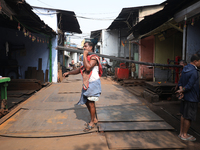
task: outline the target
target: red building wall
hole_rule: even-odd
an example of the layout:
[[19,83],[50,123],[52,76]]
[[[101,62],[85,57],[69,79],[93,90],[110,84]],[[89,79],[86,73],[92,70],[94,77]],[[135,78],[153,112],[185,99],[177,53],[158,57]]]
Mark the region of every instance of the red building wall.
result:
[[[153,63],[154,61],[154,36],[151,36],[140,40],[139,53],[139,61],[148,62]],[[139,78],[143,78],[153,80],[153,68],[149,66],[145,65],[140,65],[139,68]]]

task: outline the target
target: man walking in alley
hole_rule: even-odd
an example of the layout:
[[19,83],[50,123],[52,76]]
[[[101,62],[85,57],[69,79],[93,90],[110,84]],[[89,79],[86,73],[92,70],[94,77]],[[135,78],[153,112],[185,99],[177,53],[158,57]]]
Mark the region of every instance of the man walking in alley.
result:
[[108,77],[107,76],[107,67],[108,63],[106,59],[103,57],[102,58],[102,63],[101,61],[103,72],[102,76]]
[[92,42],[85,42],[84,45],[83,62],[83,66],[72,71],[64,73],[63,76],[65,77],[68,75],[75,75],[80,73],[82,74],[83,84],[82,92],[80,100],[78,103],[78,105],[82,104],[80,105],[86,104],[87,107],[90,113],[91,118],[90,122],[86,124],[86,128],[84,130],[85,132],[89,131],[96,126],[98,121],[96,116],[96,112],[95,101],[98,101],[101,93],[101,86],[100,77],[102,74],[102,66],[101,68],[100,58],[96,55],[88,55],[88,52],[94,52],[94,47]]
[[178,135],[182,140],[189,141],[194,141],[197,139],[191,135],[190,135],[187,133],[190,127],[192,120],[193,122],[196,118],[197,111],[199,99],[199,77],[197,69],[197,67],[200,67],[200,55],[198,54],[193,54],[191,58],[191,63],[184,67],[182,72],[181,77],[178,84],[179,88],[180,89],[176,92],[179,93],[179,99],[182,99],[180,111],[181,115],[180,134]]

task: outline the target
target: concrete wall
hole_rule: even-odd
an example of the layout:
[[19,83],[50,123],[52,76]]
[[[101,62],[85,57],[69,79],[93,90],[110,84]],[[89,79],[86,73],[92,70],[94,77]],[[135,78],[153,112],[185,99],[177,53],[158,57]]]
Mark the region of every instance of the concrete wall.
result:
[[194,22],[196,23],[192,26],[193,25],[188,25],[187,28],[187,37],[186,52],[186,60],[189,64],[190,61],[190,57],[191,59],[192,54],[199,52],[200,52],[200,41],[199,43],[200,35],[200,21],[198,22]]
[[[154,57],[154,36],[151,36],[140,40],[139,57],[139,61],[147,62],[152,63],[153,63]],[[139,78],[152,79],[153,79],[153,68],[146,65],[140,65],[139,70]]]
[[[118,57],[118,56],[120,57],[129,59],[129,48],[131,51],[131,59],[138,61],[138,49],[139,49],[137,44],[133,43],[129,43],[129,42],[127,39],[128,34],[129,34],[127,29],[122,29],[121,32],[121,42],[119,43],[119,31],[117,30],[102,30],[102,41],[100,47],[100,53],[103,54]],[[113,65],[113,64],[109,59],[105,59],[108,61],[109,65]],[[138,77],[138,65],[136,65],[136,74]],[[123,47],[122,43],[123,41],[124,45]],[[119,50],[119,46],[120,44],[120,52]],[[116,63],[115,65],[119,63],[119,62]],[[119,52],[119,56],[118,54]]]
[[116,56],[117,58],[118,54],[118,32],[119,31],[115,30],[110,31],[102,30],[102,42],[100,52],[102,54]]
[[[173,32],[169,31],[171,32],[165,33],[165,38],[164,40],[160,40],[157,34],[155,37],[155,51],[154,58],[155,58],[154,62],[157,63],[163,64],[167,64],[167,59],[174,60],[176,56],[182,56],[182,42],[183,36],[182,38],[182,33],[177,31]],[[156,67],[158,68],[154,69],[154,76],[156,81],[167,81],[166,71],[167,72],[169,71],[167,70],[163,70],[167,68],[160,67]],[[173,77],[174,76],[171,76],[170,81],[172,81]],[[172,62],[171,64],[173,64]],[[169,75],[170,77],[170,74]]]

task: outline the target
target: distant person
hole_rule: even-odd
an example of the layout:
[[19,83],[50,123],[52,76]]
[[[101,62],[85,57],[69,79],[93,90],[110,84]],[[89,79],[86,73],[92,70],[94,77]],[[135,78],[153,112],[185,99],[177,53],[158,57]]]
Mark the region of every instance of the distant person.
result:
[[83,55],[82,53],[79,57],[79,60],[81,64],[82,67],[83,65]]
[[72,59],[70,65],[69,63],[70,67],[72,67],[74,70],[75,66],[74,59]]
[[[179,79],[180,79],[183,68],[187,65],[187,62],[183,60],[182,59],[179,63],[179,65],[184,66],[181,68],[179,68]],[[176,85],[175,90],[179,89],[178,88],[178,85]],[[179,113],[178,115],[180,115]]]
[[[183,66],[184,68],[187,64],[187,62],[183,60],[182,59],[179,63],[179,65]],[[182,67],[179,72],[179,79],[181,77],[181,73],[183,69]]]
[[78,103],[76,104],[81,105],[86,104],[87,107],[91,117],[91,119],[89,123],[87,123],[85,128],[83,131],[87,132],[89,131],[96,126],[98,121],[96,117],[96,112],[95,101],[98,101],[101,94],[101,86],[100,77],[102,74],[102,69],[100,61],[100,59],[97,55],[93,54],[94,55],[88,55],[88,52],[92,52],[94,51],[94,47],[92,42],[86,42],[84,43],[83,62],[83,66],[80,67],[75,70],[68,72],[66,72],[62,75],[65,77],[68,75],[75,75],[81,73],[82,75],[83,81],[83,85],[81,97]]
[[199,77],[197,69],[197,67],[200,67],[200,55],[198,54],[193,54],[191,58],[191,63],[187,65],[184,67],[182,72],[181,77],[178,84],[179,88],[180,89],[176,92],[179,94],[179,99],[181,99],[181,105],[180,110],[181,116],[180,131],[179,138],[186,141],[194,141],[197,139],[191,135],[188,134],[188,131],[191,125],[191,122],[197,119],[196,118],[196,117],[199,99]]
[[107,67],[108,63],[106,59],[103,57],[102,58],[102,63],[101,61],[103,71],[103,75],[101,75],[107,77]]

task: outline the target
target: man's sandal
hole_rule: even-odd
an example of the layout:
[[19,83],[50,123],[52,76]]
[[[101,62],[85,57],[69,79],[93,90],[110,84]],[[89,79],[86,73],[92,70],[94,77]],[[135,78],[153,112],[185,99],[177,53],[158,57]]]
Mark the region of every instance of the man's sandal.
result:
[[196,141],[196,138],[192,136],[191,136],[187,138],[182,138],[181,136],[181,140],[188,141]]
[[[88,126],[90,122],[89,123],[85,123],[84,126]],[[96,126],[98,122],[93,124],[95,125]]]
[[96,125],[95,124],[92,126],[91,126],[88,124],[83,131],[86,132],[87,132],[93,129]]

